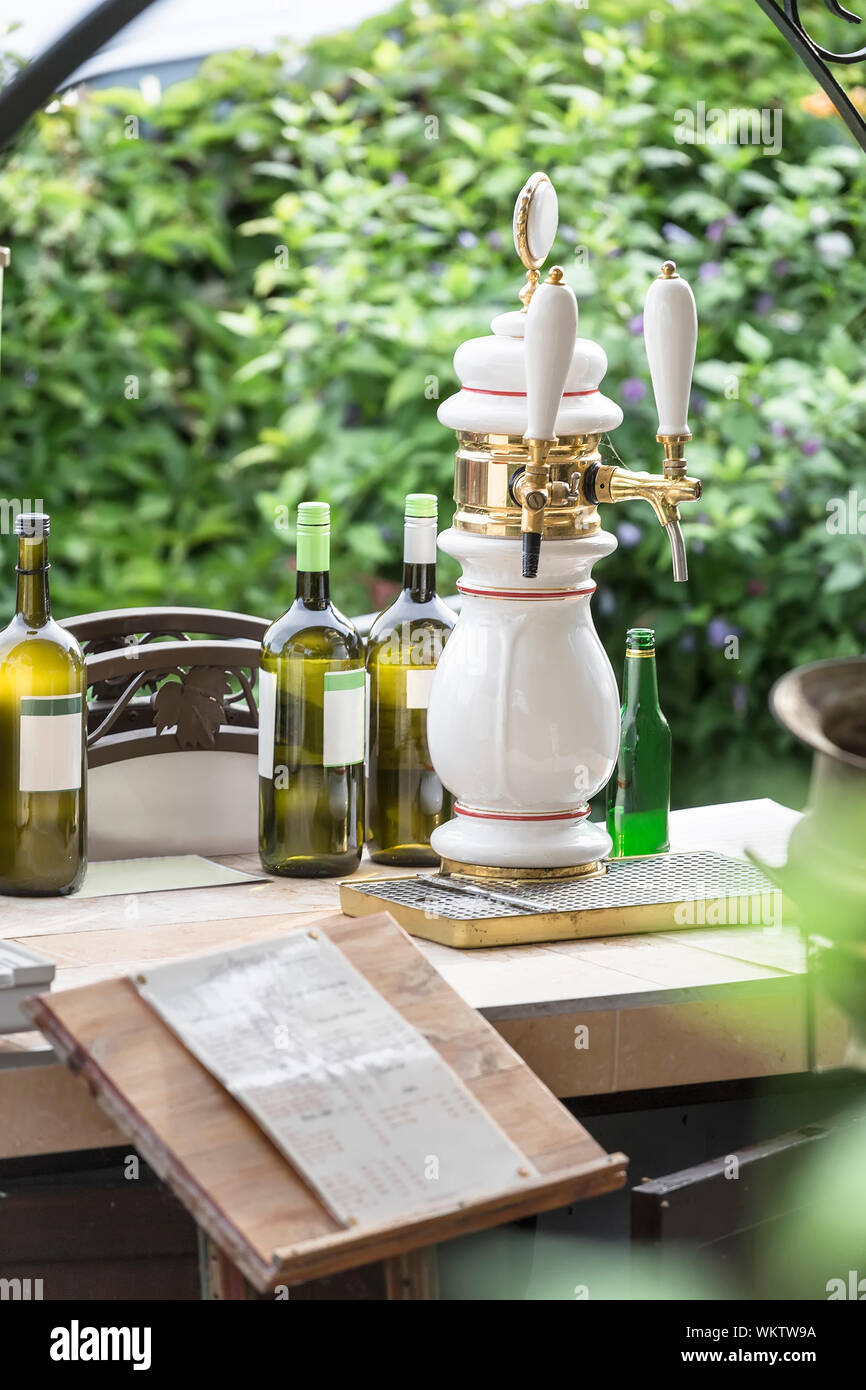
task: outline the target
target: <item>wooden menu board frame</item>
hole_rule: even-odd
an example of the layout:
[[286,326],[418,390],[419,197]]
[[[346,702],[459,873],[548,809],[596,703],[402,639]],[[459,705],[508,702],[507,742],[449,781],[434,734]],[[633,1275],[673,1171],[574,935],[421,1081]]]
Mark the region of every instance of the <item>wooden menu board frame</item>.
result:
[[449,986],[401,928],[385,913],[354,920],[337,914],[308,929],[325,934],[393,1007],[421,1032],[538,1172],[490,1198],[459,1201],[446,1211],[381,1224],[341,1227],[317,1196],[252,1119],[149,1007],[127,977],[28,1000],[21,1006],[198,1223],[257,1290],[296,1284],[616,1189],[625,1183],[627,1159],[621,1154],[608,1155],[482,1017]]

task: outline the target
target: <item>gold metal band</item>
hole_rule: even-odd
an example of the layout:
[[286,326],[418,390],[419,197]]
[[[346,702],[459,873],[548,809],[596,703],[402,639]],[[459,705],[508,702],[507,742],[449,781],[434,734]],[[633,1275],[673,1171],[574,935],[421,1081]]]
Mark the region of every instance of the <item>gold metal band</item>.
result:
[[552,868],[521,868],[494,866],[474,865],[445,858],[441,861],[441,874],[476,879],[497,880],[532,881],[568,880],[606,873],[606,864],[602,861],[592,861],[583,865]]
[[[530,463],[530,452],[527,442],[520,436],[458,432],[458,448],[456,456],[454,497],[458,507],[453,524],[455,529],[481,535],[515,538],[521,536],[521,508],[511,496],[511,483],[515,475]],[[598,458],[599,434],[561,437],[548,451],[551,485],[558,485],[561,492],[567,492],[575,472]],[[596,507],[580,498],[561,505],[550,504],[544,510],[544,537],[575,538],[594,534],[601,525]]]

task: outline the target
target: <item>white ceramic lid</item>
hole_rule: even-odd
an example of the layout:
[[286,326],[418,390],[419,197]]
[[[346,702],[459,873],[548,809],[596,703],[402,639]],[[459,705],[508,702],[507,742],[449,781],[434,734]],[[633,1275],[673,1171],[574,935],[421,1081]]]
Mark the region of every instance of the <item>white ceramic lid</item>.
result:
[[[454,355],[454,366],[462,388],[442,403],[438,411],[439,422],[455,431],[523,435],[527,424],[526,384],[523,340],[527,315],[517,310],[498,315],[491,323],[492,335],[466,340]],[[606,432],[620,425],[623,415],[621,408],[598,389],[607,369],[607,358],[601,346],[591,340],[577,337],[561,406],[556,418],[556,435],[563,436]]]

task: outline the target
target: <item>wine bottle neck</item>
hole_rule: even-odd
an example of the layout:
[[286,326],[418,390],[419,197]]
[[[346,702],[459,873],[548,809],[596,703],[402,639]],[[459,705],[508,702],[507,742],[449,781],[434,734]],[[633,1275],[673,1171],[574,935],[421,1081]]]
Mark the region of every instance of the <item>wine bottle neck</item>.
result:
[[436,596],[436,562],[427,563],[411,562],[405,562],[403,569],[403,589],[408,592],[411,599],[416,603],[425,603],[430,601]]
[[17,585],[16,613],[24,619],[30,627],[42,627],[50,618],[50,602],[48,572],[49,567],[46,536],[34,537],[20,536],[18,544]]
[[436,546],[437,526],[436,517],[407,515],[404,522],[403,573],[403,587],[415,602],[427,602],[434,597],[436,590]]
[[329,571],[315,571],[299,570],[297,574],[297,580],[296,599],[307,607],[318,610],[323,610],[329,606],[330,598]]

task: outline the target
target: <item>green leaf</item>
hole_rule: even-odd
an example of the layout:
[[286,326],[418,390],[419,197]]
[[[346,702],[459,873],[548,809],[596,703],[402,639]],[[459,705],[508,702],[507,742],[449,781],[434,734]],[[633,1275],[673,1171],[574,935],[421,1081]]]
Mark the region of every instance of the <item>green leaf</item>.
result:
[[772,350],[771,340],[747,322],[742,322],[737,327],[734,337],[735,347],[751,361],[764,361],[770,357]]

